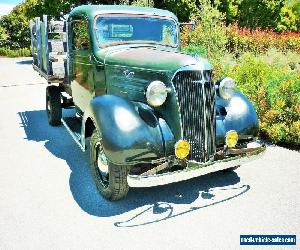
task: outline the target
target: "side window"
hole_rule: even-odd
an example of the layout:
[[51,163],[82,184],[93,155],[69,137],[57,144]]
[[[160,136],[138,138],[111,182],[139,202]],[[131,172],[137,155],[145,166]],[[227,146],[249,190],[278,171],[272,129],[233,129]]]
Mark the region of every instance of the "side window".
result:
[[85,20],[82,19],[78,20],[74,20],[72,23],[73,44],[73,49],[78,50],[86,50],[89,48],[90,42],[89,37],[88,22]]

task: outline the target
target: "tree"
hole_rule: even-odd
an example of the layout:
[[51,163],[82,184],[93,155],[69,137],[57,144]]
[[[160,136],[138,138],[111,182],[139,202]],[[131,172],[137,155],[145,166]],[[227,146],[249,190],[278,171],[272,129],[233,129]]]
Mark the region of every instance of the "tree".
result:
[[293,9],[288,6],[284,6],[281,10],[279,17],[279,20],[275,29],[278,31],[297,31],[298,29],[297,16]]
[[0,47],[5,47],[7,42],[8,34],[5,28],[1,26],[0,27]]
[[183,21],[184,22],[188,21],[197,17],[199,17],[200,7],[200,1],[198,0],[168,0],[164,1],[154,1],[154,7],[159,8],[166,9],[174,13],[178,17],[179,21]]
[[286,0],[243,0],[239,6],[238,15],[238,25],[248,27],[254,29],[257,27],[266,28],[275,28],[280,18],[280,13],[282,8],[285,4]]
[[[141,6],[147,6],[169,10],[177,15],[179,21],[189,21],[193,19],[207,20],[207,23],[216,21],[211,19],[211,15],[215,12],[211,9],[212,13],[203,11],[208,3],[214,10],[218,8],[227,24],[237,22],[241,26],[245,26],[254,29],[257,27],[266,28],[271,28],[277,31],[299,31],[300,27],[300,0],[50,0],[26,0],[15,7],[11,13],[0,18],[0,39],[7,40],[5,44],[11,48],[15,48],[28,47],[30,43],[30,38],[28,28],[29,20],[37,16],[41,17],[45,14],[55,17],[59,16],[61,12],[69,13],[72,7],[84,4],[125,4]],[[206,27],[203,27],[203,32],[207,32]]]
[[215,4],[219,10],[219,11],[225,15],[226,24],[230,24],[236,21],[240,4],[241,4],[241,0],[219,0],[215,1]]
[[2,17],[0,21],[0,26],[6,30],[6,40],[7,38],[5,45],[11,48],[12,49],[16,49],[20,48],[29,47],[30,43],[29,25],[28,20],[24,15],[10,14],[12,15],[7,15]]
[[[199,52],[200,51],[203,56],[207,57],[214,63],[218,62],[224,54],[225,50],[226,38],[224,20],[224,16],[216,7],[211,4],[209,0],[202,0],[202,4],[199,13],[199,21],[197,26],[195,30],[191,33],[187,39],[187,43],[191,46],[184,51],[189,52],[193,52],[194,47],[200,48]],[[201,51],[206,51],[206,53],[202,53]],[[191,51],[188,49],[191,48]]]

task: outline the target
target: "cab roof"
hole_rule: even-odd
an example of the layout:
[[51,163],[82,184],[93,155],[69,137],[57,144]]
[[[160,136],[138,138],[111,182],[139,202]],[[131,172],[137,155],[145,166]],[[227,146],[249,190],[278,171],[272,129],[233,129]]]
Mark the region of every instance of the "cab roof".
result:
[[83,15],[87,16],[88,18],[92,20],[96,15],[103,14],[137,14],[155,16],[167,17],[172,18],[176,21],[178,21],[177,17],[171,12],[170,11],[154,8],[146,7],[142,7],[123,5],[83,5],[75,8],[70,12],[70,17],[74,16]]

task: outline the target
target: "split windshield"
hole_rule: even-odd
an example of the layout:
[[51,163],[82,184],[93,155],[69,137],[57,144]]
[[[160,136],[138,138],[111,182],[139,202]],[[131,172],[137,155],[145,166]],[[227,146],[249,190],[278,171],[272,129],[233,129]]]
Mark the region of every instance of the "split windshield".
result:
[[101,47],[112,45],[131,43],[156,44],[175,47],[177,46],[177,26],[175,22],[170,19],[152,17],[128,16],[99,16],[96,21],[96,35],[98,42]]

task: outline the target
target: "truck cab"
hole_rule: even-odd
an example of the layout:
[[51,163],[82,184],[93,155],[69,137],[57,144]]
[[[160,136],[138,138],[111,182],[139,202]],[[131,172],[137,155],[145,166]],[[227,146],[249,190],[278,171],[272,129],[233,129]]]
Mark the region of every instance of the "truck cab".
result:
[[[262,154],[266,147],[256,140],[258,129],[258,119],[253,105],[243,94],[234,89],[234,80],[227,77],[217,80],[213,80],[213,68],[207,59],[182,53],[180,46],[180,24],[176,16],[169,11],[143,7],[87,5],[74,8],[64,21],[48,21],[46,15],[41,23],[39,18],[31,22],[33,66],[50,83],[46,90],[46,109],[49,124],[55,126],[64,125],[82,150],[90,149],[91,172],[100,193],[109,200],[116,200],[125,197],[130,187],[140,187],[162,185],[188,179],[216,171],[231,169]],[[63,109],[73,110],[72,114],[64,115]]]

